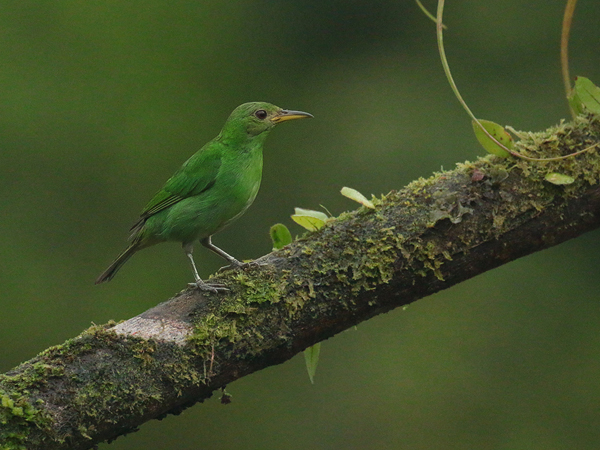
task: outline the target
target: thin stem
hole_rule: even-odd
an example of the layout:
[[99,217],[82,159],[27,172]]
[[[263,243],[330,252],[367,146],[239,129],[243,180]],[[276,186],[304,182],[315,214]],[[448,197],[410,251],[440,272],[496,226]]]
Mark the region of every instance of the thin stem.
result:
[[437,27],[437,37],[438,47],[443,68],[449,83],[459,102],[471,118],[491,140],[511,154],[520,158],[521,155],[509,149],[492,136],[482,125],[472,112],[462,97],[453,79],[447,60],[443,43],[443,25],[442,21],[444,5],[444,0],[438,0],[438,5],[436,21]]
[[[449,83],[459,102],[471,118],[490,139],[513,156],[530,161],[553,161],[560,160],[575,156],[593,149],[597,147],[597,143],[577,152],[567,155],[551,158],[534,158],[526,156],[508,148],[491,135],[474,115],[462,97],[453,79],[447,60],[443,43],[443,26],[442,19],[445,0],[438,0],[438,6],[436,19],[437,29],[437,35],[438,47],[443,68]],[[573,9],[577,0],[569,0],[573,5]]]
[[[577,0],[568,0],[565,10],[563,18],[561,38],[561,63],[563,80],[565,88],[565,91],[567,98],[571,95],[572,90],[569,69],[568,46],[571,27],[572,22]],[[572,116],[575,117],[576,113],[570,105],[569,106]]]

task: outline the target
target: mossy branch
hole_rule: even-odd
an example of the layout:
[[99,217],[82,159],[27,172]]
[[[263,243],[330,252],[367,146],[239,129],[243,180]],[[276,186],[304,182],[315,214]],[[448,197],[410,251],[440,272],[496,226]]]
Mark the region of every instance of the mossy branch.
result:
[[[212,392],[241,377],[271,365],[281,363],[310,346],[371,317],[412,302],[515,259],[565,241],[600,226],[600,159],[595,149],[572,159],[549,162],[536,162],[487,156],[473,163],[458,164],[457,169],[415,181],[402,190],[374,200],[375,210],[364,208],[343,214],[320,230],[258,260],[266,265],[256,265],[245,271],[224,271],[214,279],[231,287],[229,293],[209,294],[186,290],[166,302],[126,322],[93,327],[66,343],[49,349],[0,377],[0,448],[55,449],[86,449],[131,431],[148,420],[179,411],[211,396]],[[521,133],[517,151],[535,157],[553,157],[567,154],[600,142],[600,121],[590,115],[541,133]],[[550,171],[572,176],[576,182],[566,186],[556,186],[543,179]]]

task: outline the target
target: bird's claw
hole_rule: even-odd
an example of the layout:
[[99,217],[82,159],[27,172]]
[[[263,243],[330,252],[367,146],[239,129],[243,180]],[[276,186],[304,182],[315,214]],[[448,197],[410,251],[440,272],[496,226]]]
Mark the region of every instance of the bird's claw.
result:
[[216,283],[206,283],[200,280],[196,282],[188,283],[189,288],[197,288],[197,289],[214,293],[229,291],[229,290],[225,285]]

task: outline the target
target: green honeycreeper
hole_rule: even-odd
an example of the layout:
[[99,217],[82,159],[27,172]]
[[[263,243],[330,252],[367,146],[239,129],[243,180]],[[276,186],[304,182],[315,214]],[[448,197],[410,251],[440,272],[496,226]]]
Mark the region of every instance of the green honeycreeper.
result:
[[227,289],[223,285],[206,283],[199,277],[192,254],[194,242],[198,239],[202,245],[228,261],[233,267],[244,267],[245,265],[211,243],[211,236],[242,215],[255,199],[261,182],[263,161],[262,152],[266,137],[276,124],[289,120],[314,117],[310,114],[300,111],[286,110],[265,102],[251,102],[240,105],[232,112],[218,136],[205,145],[185,162],[181,168],[167,181],[162,189],[151,199],[142,212],[139,219],[131,228],[130,244],[98,278],[96,284],[111,280],[124,263],[137,251],[161,242],[170,241],[180,242],[191,264],[195,280],[190,286],[214,292]]

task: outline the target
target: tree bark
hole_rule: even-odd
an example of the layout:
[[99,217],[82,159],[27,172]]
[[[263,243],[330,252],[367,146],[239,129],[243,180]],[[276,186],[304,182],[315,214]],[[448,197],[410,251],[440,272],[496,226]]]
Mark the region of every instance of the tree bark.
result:
[[[413,183],[374,201],[375,209],[362,208],[331,220],[323,228],[259,259],[257,264],[244,271],[226,270],[211,280],[228,285],[229,292],[214,294],[188,289],[169,300],[125,322],[95,326],[63,344],[49,349],[0,377],[0,448],[55,449],[86,449],[136,429],[148,420],[177,412],[211,396],[212,392],[249,373],[283,362],[308,347],[373,316],[407,304],[520,257],[554,245],[600,226],[600,160],[595,148],[579,156],[559,161],[537,162],[489,156]],[[599,143],[600,122],[590,115],[541,133],[521,133],[515,150],[534,158],[564,155]],[[574,177],[574,183],[560,186],[545,181],[546,174],[556,172]]]

